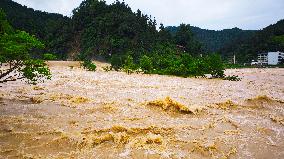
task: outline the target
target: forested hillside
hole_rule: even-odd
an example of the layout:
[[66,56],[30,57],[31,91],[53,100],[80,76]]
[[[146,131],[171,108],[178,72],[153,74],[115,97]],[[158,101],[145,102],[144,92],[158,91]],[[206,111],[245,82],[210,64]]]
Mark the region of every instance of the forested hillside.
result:
[[[275,24],[269,26],[261,30],[256,31],[250,30],[242,30],[238,28],[228,29],[218,31],[201,29],[197,27],[190,26],[190,28],[195,37],[198,39],[203,46],[203,50],[210,52],[218,52],[222,54],[223,58],[227,59],[233,57],[231,56],[235,54],[237,58],[237,62],[241,63],[245,62],[249,62],[254,59],[256,59],[258,53],[272,51],[284,51],[284,20],[280,20]],[[172,35],[176,35],[176,31],[179,27],[171,26],[166,28],[166,30],[170,31]]]
[[34,10],[16,3],[11,0],[2,0],[0,3],[1,7],[7,15],[7,18],[14,28],[26,31],[41,39],[47,47],[46,51],[56,54],[60,59],[65,59],[70,56],[72,59],[81,58],[87,58],[91,59],[99,56],[108,59],[114,56],[122,56],[131,55],[136,60],[143,55],[148,54],[153,54],[153,52],[165,53],[168,51],[161,51],[162,48],[168,47],[177,51],[176,45],[182,45],[189,54],[196,55],[201,52],[200,45],[195,39],[189,28],[185,26],[179,31],[180,38],[172,36],[161,24],[159,32],[157,28],[156,20],[151,18],[151,16],[144,14],[139,10],[133,12],[129,6],[123,2],[116,1],[108,6],[105,1],[91,0],[84,0],[79,7],[73,10],[73,15],[70,19],[59,14],[53,14]]
[[116,1],[115,3],[108,5],[103,1],[98,1],[86,0],[88,1],[83,1],[81,5],[73,11],[73,15],[72,19],[74,27],[74,32],[75,36],[79,42],[77,45],[81,51],[81,56],[89,58],[92,58],[97,55],[100,55],[107,58],[112,55],[117,54],[123,54],[128,53],[135,57],[142,52],[150,51],[159,40],[158,36],[158,32],[156,29],[156,21],[151,19],[148,15],[144,15],[138,9],[137,13],[133,13],[130,7],[123,2]]
[[284,20],[280,20],[275,24],[269,26],[257,32],[254,36],[247,38],[240,38],[236,40],[228,45],[226,45],[220,52],[224,55],[229,55],[236,54],[239,61],[248,62],[251,60],[256,58],[258,53],[266,52],[271,51],[284,51]]
[[0,0],[0,7],[4,10],[11,25],[16,29],[22,30],[26,31],[35,36],[45,43],[46,47],[46,51],[51,52],[57,54],[58,57],[62,59],[66,58],[66,53],[69,48],[69,42],[71,38],[71,30],[70,22],[71,24],[71,19],[62,15],[38,11],[33,10],[35,9],[28,8],[10,0]]
[[[203,46],[205,51],[212,52],[220,52],[222,48],[223,48],[227,45],[237,40],[238,39],[246,39],[252,37],[256,32],[257,31],[249,30],[242,30],[238,28],[228,29],[226,29],[218,31],[212,30],[202,29],[198,27],[190,26],[190,28],[192,31],[194,35],[200,42]],[[171,32],[171,34],[175,35],[175,34],[178,29],[178,27],[174,26],[169,26],[165,28]]]
[[84,0],[78,8],[74,9],[72,17],[66,17],[62,15],[37,11],[9,0],[0,0],[0,6],[6,14],[8,20],[15,29],[23,30],[39,38],[46,46],[42,52],[53,53],[60,59],[87,59],[102,58],[108,60],[117,58],[117,63],[121,64],[129,54],[137,63],[144,54],[148,56],[170,54],[178,54],[185,51],[189,55],[194,56],[216,52],[222,53],[223,57],[229,57],[233,54],[237,55],[238,62],[245,62],[255,58],[257,53],[263,51],[283,51],[283,28],[283,20],[260,31],[249,31],[236,28],[217,31],[198,28],[183,24],[177,27],[165,27],[161,24],[159,29],[157,29],[158,24],[151,16],[143,13],[139,10],[133,12],[129,6],[123,2],[117,1],[109,5],[104,1],[92,0]]

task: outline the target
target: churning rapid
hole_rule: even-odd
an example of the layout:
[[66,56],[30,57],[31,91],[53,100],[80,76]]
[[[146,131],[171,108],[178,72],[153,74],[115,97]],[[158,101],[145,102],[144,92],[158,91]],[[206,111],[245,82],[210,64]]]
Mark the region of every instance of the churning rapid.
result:
[[[242,81],[237,82],[214,79],[205,79],[183,78],[167,76],[134,74],[130,75],[120,72],[104,72],[101,68],[96,72],[88,72],[80,68],[77,62],[54,62],[49,63],[53,76],[52,80],[36,86],[32,86],[20,81],[8,83],[0,87],[0,158],[121,158],[275,158],[283,158],[284,154],[284,69],[242,69],[226,70],[227,75],[233,74],[242,77]],[[99,63],[100,68],[106,64]]]

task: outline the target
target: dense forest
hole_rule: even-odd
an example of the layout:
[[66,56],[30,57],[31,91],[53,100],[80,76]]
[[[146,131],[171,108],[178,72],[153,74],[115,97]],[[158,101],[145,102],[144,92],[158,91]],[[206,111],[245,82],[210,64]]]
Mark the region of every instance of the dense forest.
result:
[[[177,27],[165,27],[161,24],[159,28],[156,20],[138,10],[133,12],[129,6],[123,2],[117,1],[109,5],[104,1],[92,0],[84,0],[81,5],[74,9],[72,17],[66,17],[62,15],[38,11],[28,8],[10,0],[1,0],[0,5],[7,16],[8,21],[16,29],[22,30],[34,35],[42,41],[46,47],[42,52],[55,54],[58,59],[92,59],[97,58],[112,61],[118,65],[122,65],[127,56],[131,56],[136,64],[143,55],[151,57],[158,55],[173,54],[180,54],[185,52],[191,56],[197,57],[201,54],[209,54],[213,52],[220,52],[224,58],[229,58],[232,54],[236,54],[240,63],[249,61],[255,58],[257,53],[264,51],[283,51],[283,37],[284,33],[283,20],[260,31],[248,31],[235,28],[218,31],[202,29],[183,24]],[[42,56],[41,54],[36,56]]]
[[[180,33],[181,37],[174,37],[161,25],[158,32],[156,20],[151,18],[151,16],[144,14],[139,10],[133,12],[129,6],[123,2],[116,1],[108,6],[105,1],[91,0],[84,0],[79,7],[73,10],[73,16],[70,18],[58,14],[54,14],[38,11],[28,8],[10,0],[1,0],[0,5],[6,14],[9,21],[15,29],[24,30],[36,36],[45,43],[47,52],[55,53],[60,59],[73,58],[93,58],[97,57],[110,58],[110,56],[125,54],[131,54],[136,57],[153,52],[157,49],[170,46],[175,48],[176,44],[184,45],[185,50],[194,54],[198,54],[201,52],[199,43],[195,40],[189,28],[185,26],[181,28]],[[198,45],[187,45],[193,42]]]
[[71,22],[70,18],[62,16],[63,15],[37,11],[33,10],[35,9],[28,8],[10,0],[1,0],[0,5],[6,14],[7,18],[9,22],[14,28],[19,30],[23,30],[33,35],[34,35],[42,41],[43,41],[46,46],[46,50],[44,51],[51,52],[57,54],[58,58],[63,59],[67,57],[67,53],[69,48],[69,42],[71,38]]
[[[229,29],[225,29],[220,31],[201,29],[197,27],[190,26],[191,30],[196,38],[198,39],[203,46],[203,50],[210,52],[218,52],[222,54],[223,58],[227,59],[232,57],[235,54],[239,63],[248,62],[256,58],[258,53],[266,52],[271,51],[284,51],[284,20],[280,20],[275,24],[269,26],[261,30],[256,31],[254,30],[242,30],[238,28]],[[173,34],[171,35],[175,35],[179,27],[170,26],[165,28]]]
[[[198,28],[200,27],[189,26],[192,32],[200,43],[202,44],[204,48],[203,49],[208,52],[218,52],[227,45],[240,38],[245,39],[249,38],[254,35],[257,32],[253,30],[242,30],[238,28],[219,30],[221,31],[210,30],[204,29]],[[173,34],[174,36],[179,28],[175,26],[169,26],[165,28]]]
[[241,63],[242,62],[250,62],[250,60],[255,59],[256,59],[258,53],[260,53],[272,51],[280,51],[284,52],[284,20],[280,20],[275,24],[269,26],[261,30],[256,32],[253,36],[246,38],[239,38],[224,46],[220,51],[224,56],[229,56],[233,54],[235,54]]

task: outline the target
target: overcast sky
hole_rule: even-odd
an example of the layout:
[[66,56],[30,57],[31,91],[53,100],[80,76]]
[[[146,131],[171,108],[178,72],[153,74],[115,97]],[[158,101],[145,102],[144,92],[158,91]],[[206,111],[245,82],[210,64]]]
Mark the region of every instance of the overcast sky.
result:
[[[284,18],[284,0],[124,0],[135,12],[139,8],[142,12],[155,17],[158,23],[162,23],[166,26],[174,26],[183,23],[189,24],[203,28],[218,30],[236,27],[243,29],[261,29],[271,24],[275,23],[279,20]],[[82,0],[13,0],[19,3],[35,9],[55,13],[60,13],[71,17],[73,8],[78,7]],[[105,0],[108,4],[113,2],[115,0]]]

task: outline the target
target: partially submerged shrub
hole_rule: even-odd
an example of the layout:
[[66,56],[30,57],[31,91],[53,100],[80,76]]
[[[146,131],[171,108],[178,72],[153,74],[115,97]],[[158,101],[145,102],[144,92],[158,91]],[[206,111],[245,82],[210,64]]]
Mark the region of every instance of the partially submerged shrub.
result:
[[209,74],[210,74],[215,78],[223,78],[224,76],[224,65],[222,61],[221,56],[216,54],[211,54],[205,58],[205,62],[207,66],[206,68],[209,70],[207,70]]
[[[205,77],[206,74],[210,74],[214,78],[224,78],[224,66],[222,61],[220,55],[216,54],[212,54],[202,57],[194,57],[186,53],[178,54],[173,50],[167,50],[160,51],[153,51],[151,57],[144,55],[139,58],[133,53],[132,52],[128,53],[128,56],[121,55],[121,56],[117,55],[113,55],[111,59],[111,67],[117,70],[121,69],[129,74],[140,70],[145,73],[149,73],[165,75],[172,75],[184,77],[196,76],[194,77],[200,76]],[[137,57],[137,59],[132,58]]]
[[106,72],[108,72],[112,70],[111,66],[106,66],[101,68]]
[[153,63],[151,58],[145,55],[141,57],[140,60],[139,67],[140,65],[141,70],[145,73],[151,73],[153,70]]
[[241,78],[236,75],[231,75],[233,76],[226,76],[223,78],[224,80],[235,81],[241,81]]
[[193,53],[189,53],[181,52],[175,48],[177,46],[169,45],[158,45],[151,49],[148,49],[141,52],[129,51],[124,54],[113,54],[110,59],[111,67],[117,71],[122,70],[128,73],[136,72],[141,70],[142,72],[151,74],[172,75],[184,77],[199,76],[205,76],[205,74],[211,74],[213,78],[224,78],[224,65],[222,61],[221,56],[217,54],[211,54],[205,55],[201,57]]
[[137,71],[137,66],[135,65],[133,61],[133,57],[129,55],[128,55],[126,59],[125,60],[124,64],[123,65],[123,71],[127,73],[128,74],[134,73],[135,71],[136,69]]
[[84,60],[82,64],[81,62],[81,66],[83,66],[83,68],[88,70],[89,71],[96,71],[97,66],[89,60],[85,60],[85,62]]
[[42,82],[46,79],[51,79],[51,74],[49,69],[46,63],[44,63],[44,61],[35,59],[37,60],[31,59],[33,60],[28,60],[24,61],[24,67],[21,69],[20,69],[24,77],[27,78],[29,83],[33,84],[37,84],[37,82]]

